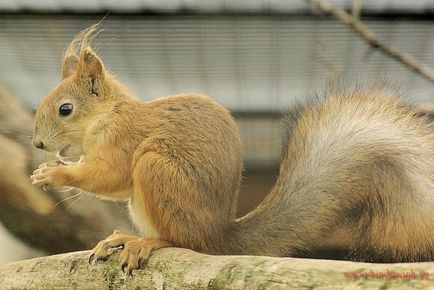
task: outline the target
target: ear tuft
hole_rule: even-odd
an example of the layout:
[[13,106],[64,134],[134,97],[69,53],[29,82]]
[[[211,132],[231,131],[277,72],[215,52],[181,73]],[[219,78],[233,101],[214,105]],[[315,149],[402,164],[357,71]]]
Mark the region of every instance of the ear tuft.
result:
[[105,74],[104,65],[97,55],[93,52],[90,45],[91,41],[98,33],[102,31],[99,27],[101,23],[99,22],[78,33],[66,48],[62,63],[62,77],[64,78],[70,76],[75,72],[74,81],[80,86],[89,91],[90,95],[100,95]]
[[102,61],[99,58],[90,48],[86,48],[82,51],[78,65],[77,73],[80,77],[89,78],[93,80],[98,79],[102,79],[104,75],[104,69]]
[[64,56],[61,67],[61,74],[62,80],[70,76],[76,72],[77,67],[79,60],[77,56],[75,55],[70,55],[65,57]]

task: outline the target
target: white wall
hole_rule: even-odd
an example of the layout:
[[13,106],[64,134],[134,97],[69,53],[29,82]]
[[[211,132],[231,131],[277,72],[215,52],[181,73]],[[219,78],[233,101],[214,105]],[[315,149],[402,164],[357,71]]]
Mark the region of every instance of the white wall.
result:
[[[93,11],[136,12],[143,10],[172,13],[181,10],[201,12],[251,12],[258,13],[262,12],[285,13],[303,13],[311,11],[311,6],[304,0],[163,0],[100,0],[96,1],[82,0],[68,1],[70,0],[0,0],[0,10],[14,12],[22,10],[60,12],[64,11],[85,12]],[[396,12],[420,12],[432,10],[434,7],[434,1],[430,0],[366,0],[362,2],[363,8],[370,11],[383,12]],[[353,0],[324,0],[327,2],[336,6],[346,8],[352,7]]]

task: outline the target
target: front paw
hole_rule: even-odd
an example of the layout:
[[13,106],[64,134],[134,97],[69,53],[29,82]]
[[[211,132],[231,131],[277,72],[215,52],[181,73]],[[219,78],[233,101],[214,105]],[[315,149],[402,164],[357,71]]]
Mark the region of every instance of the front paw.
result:
[[30,176],[31,182],[34,185],[43,187],[44,186],[53,184],[53,174],[54,168],[46,167],[44,168],[40,168],[34,171],[32,175]]
[[54,160],[47,162],[40,165],[33,173],[30,177],[31,181],[32,184],[38,186],[44,187],[47,185],[56,185],[55,183],[54,174],[60,165],[61,166],[65,165],[64,163],[58,160]]

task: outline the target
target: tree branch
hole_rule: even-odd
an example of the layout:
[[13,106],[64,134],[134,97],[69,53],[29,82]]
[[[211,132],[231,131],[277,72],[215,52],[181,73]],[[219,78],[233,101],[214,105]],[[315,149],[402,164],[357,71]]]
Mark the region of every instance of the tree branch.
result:
[[[279,258],[255,256],[213,256],[201,254],[185,249],[170,248],[159,250],[153,254],[144,270],[135,271],[132,277],[125,276],[120,270],[120,266],[115,259],[96,265],[88,265],[89,251],[64,254],[11,263],[0,267],[0,289],[7,289],[72,289],[206,289],[286,289],[290,288],[305,289],[330,289],[346,287],[350,289],[355,288],[385,289],[391,287],[427,289],[434,284],[433,278],[434,272],[434,263],[380,264],[357,263],[353,262],[291,258]],[[346,278],[344,272],[377,273],[377,275],[389,273],[389,277],[377,278],[372,277],[355,279],[351,278]],[[390,279],[391,273],[412,272],[418,277],[407,279]]]
[[434,70],[430,67],[422,63],[408,53],[404,52],[393,46],[389,45],[368,28],[356,17],[354,17],[342,9],[337,8],[321,0],[307,0],[322,12],[333,16],[337,19],[351,27],[359,35],[371,46],[381,51],[387,55],[402,63],[428,80],[434,83]]

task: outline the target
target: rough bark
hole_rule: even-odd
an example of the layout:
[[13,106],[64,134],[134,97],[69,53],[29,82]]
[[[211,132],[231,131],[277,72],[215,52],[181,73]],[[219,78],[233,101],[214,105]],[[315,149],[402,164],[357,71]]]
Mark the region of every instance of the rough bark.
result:
[[[168,248],[157,251],[152,255],[144,269],[133,272],[133,276],[126,276],[121,272],[118,262],[114,259],[94,265],[88,263],[89,252],[76,252],[11,263],[0,267],[0,289],[163,289],[367,289],[429,289],[434,286],[434,263],[378,264],[361,263],[342,261],[244,256],[210,256],[183,249]],[[393,279],[389,277],[377,278],[372,277],[364,278],[346,278],[344,272],[350,271],[372,273],[413,272],[418,277],[408,278],[397,278]]]

